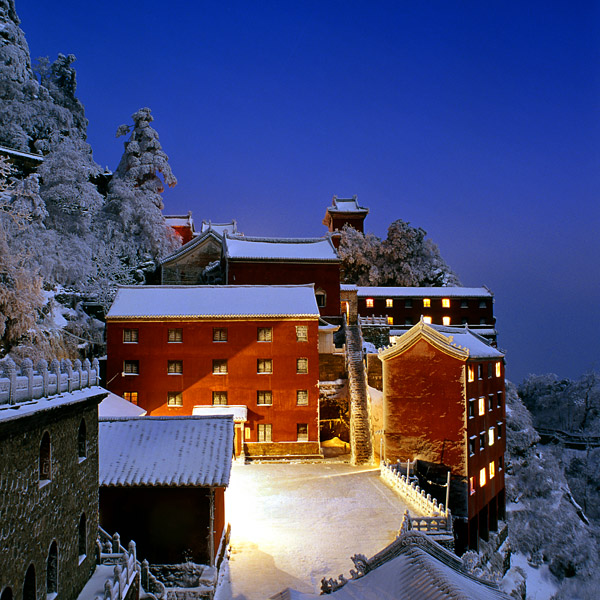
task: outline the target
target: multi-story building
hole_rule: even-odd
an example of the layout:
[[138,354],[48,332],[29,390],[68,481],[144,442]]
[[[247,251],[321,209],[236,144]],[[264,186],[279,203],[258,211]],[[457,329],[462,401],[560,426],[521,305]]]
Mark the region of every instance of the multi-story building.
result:
[[505,510],[504,480],[505,414],[504,355],[468,329],[429,325],[422,320],[397,339],[395,344],[379,352],[383,366],[383,420],[385,459],[393,461],[417,460],[434,471],[450,471],[452,476],[450,506],[454,516],[461,518],[454,522],[460,545],[476,548],[478,536],[487,539],[489,529],[495,530]]
[[151,415],[181,415],[226,413],[233,414],[236,422],[235,439],[236,453],[251,457],[276,454],[291,455],[319,455],[318,392],[319,368],[319,313],[312,285],[260,286],[136,286],[120,288],[107,317],[107,380],[111,391],[139,405]]
[[337,249],[339,245],[340,237],[340,233],[344,226],[350,226],[360,232],[364,232],[364,221],[369,212],[368,208],[359,205],[356,195],[351,198],[342,199],[334,195],[332,201],[332,205],[327,208],[323,223],[332,235],[332,240]]

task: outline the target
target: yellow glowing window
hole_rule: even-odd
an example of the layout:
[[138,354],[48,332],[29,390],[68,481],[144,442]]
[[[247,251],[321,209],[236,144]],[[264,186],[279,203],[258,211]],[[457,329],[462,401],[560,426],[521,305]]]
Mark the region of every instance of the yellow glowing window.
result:
[[423,301],[423,307],[430,307],[431,305],[431,300],[428,298],[424,298]]
[[449,308],[450,306],[450,299],[448,298],[443,298],[442,301],[442,307],[445,308]]
[[475,479],[474,477],[470,477],[469,480],[469,491],[471,495],[475,493]]
[[373,308],[374,306],[374,299],[372,298],[368,298],[364,301],[366,302],[366,307],[369,308]]
[[443,324],[443,325],[448,326],[450,325],[451,320],[449,316],[445,316],[442,318]]
[[501,375],[501,364],[500,362],[496,362],[495,365],[495,371],[496,377],[500,377]]
[[489,476],[490,480],[494,478],[495,474],[495,465],[494,461],[493,461],[489,463]]
[[469,382],[473,382],[475,378],[475,371],[473,366],[468,366],[468,380]]
[[431,324],[432,322],[432,317],[428,316],[424,316],[423,318],[423,322],[426,323]]
[[389,325],[393,325],[393,317],[389,317],[388,315],[387,320],[387,324]]
[[130,392],[124,392],[124,399],[136,405],[138,404],[138,392],[136,391],[132,391]]
[[488,431],[488,446],[492,446],[494,443],[494,427],[490,427]]
[[393,299],[389,298],[387,299],[386,300],[386,307],[390,308],[393,307]]
[[484,468],[480,469],[479,482],[480,487],[484,487],[486,483],[486,469]]
[[478,412],[479,416],[481,416],[485,414],[485,397],[479,397],[478,404]]

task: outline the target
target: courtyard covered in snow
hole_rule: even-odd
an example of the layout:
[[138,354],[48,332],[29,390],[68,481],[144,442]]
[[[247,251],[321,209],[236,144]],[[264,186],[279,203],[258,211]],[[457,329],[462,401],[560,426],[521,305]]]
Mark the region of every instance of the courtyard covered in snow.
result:
[[369,557],[381,550],[395,538],[405,510],[418,515],[416,510],[406,504],[379,478],[379,469],[371,467],[354,467],[344,463],[325,462],[314,464],[292,463],[234,464],[226,500],[227,518],[232,526],[230,570],[231,582],[230,594],[219,594],[220,600],[229,597],[235,600],[263,600],[288,587],[304,592],[319,592],[322,577],[338,577],[341,572],[347,577],[354,565],[349,557],[359,552]]

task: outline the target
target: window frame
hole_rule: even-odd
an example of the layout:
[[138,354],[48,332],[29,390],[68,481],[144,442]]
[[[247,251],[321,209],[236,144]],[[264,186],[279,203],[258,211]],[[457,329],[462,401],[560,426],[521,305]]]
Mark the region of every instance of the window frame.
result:
[[422,300],[424,309],[425,308],[430,308],[431,306],[431,299],[429,298],[423,298]]
[[[273,397],[272,390],[257,390],[257,406],[273,406]],[[268,400],[266,399],[268,394]],[[261,399],[261,394],[262,396],[262,402]]]
[[267,443],[272,442],[272,424],[268,423],[258,423],[257,426],[257,441],[260,442]]
[[167,391],[167,407],[176,408],[181,408],[183,405],[183,393],[175,391]]
[[[128,344],[135,344],[139,343],[139,328],[123,328],[123,343]],[[131,339],[125,339],[129,337]]]
[[309,341],[308,334],[308,325],[296,325],[296,341],[300,343],[308,342]]
[[[297,423],[297,440],[295,441],[302,442],[308,442],[309,440],[309,434],[308,423]],[[302,434],[301,432],[302,429]]]
[[167,375],[183,375],[183,360],[167,360]]
[[268,343],[273,341],[273,327],[257,327],[257,342]]
[[223,343],[228,341],[228,327],[213,327],[212,340],[214,342],[219,342]]
[[123,360],[123,374],[126,376],[139,375],[139,360]]
[[167,343],[183,343],[183,328],[168,328],[167,335]]
[[139,397],[139,392],[137,391],[124,391],[123,394],[124,399],[128,401],[137,406],[138,405]]
[[224,375],[228,374],[228,359],[212,359],[212,374],[219,375]]
[[257,374],[273,374],[273,358],[257,358]]
[[451,317],[446,315],[442,317],[442,324],[445,326],[450,326],[451,324]]
[[[300,389],[296,390],[296,405],[299,406],[308,406],[309,402],[309,394],[307,389]],[[304,399],[304,395],[305,397],[305,402]]]
[[393,298],[386,298],[386,308],[393,308],[394,304],[394,302]]
[[309,361],[307,357],[298,357],[296,360],[296,374],[308,374],[309,372]]
[[[228,392],[225,390],[212,390],[212,406],[228,406]],[[222,401],[224,397],[225,402]]]
[[442,308],[449,308],[451,307],[451,303],[450,298],[442,298]]
[[366,298],[365,301],[365,307],[368,308],[374,308],[374,298]]

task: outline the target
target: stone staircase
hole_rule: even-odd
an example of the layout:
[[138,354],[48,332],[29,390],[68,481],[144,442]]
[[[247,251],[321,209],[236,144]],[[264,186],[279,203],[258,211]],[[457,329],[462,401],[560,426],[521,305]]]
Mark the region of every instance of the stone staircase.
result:
[[373,461],[372,441],[365,371],[362,354],[362,335],[359,325],[349,325],[346,329],[346,343],[347,363],[350,398],[350,426],[351,460],[354,465],[369,463]]

